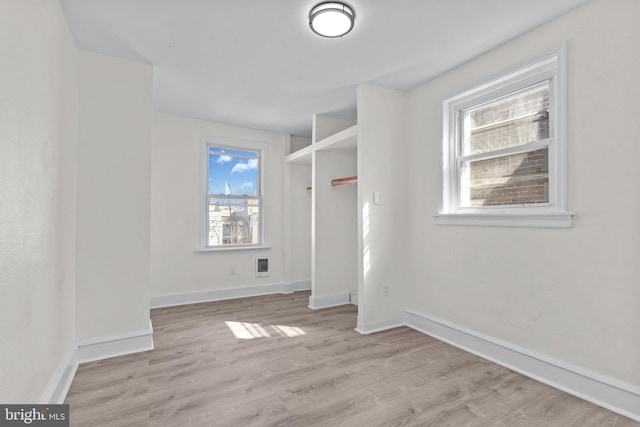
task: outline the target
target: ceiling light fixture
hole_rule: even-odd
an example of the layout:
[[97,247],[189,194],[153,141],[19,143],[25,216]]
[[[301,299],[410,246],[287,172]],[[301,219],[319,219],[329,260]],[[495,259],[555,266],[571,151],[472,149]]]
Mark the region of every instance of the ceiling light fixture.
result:
[[321,36],[329,38],[335,38],[344,36],[353,29],[355,18],[354,10],[347,4],[340,2],[322,2],[313,7],[309,14],[309,24],[312,31]]

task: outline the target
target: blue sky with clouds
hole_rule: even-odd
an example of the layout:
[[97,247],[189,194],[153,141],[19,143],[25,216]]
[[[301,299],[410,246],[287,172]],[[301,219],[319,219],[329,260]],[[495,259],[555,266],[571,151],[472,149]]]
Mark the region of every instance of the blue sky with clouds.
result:
[[[225,149],[220,149],[210,148],[214,153],[209,152],[208,178],[209,194],[225,194],[226,182],[232,195],[243,195],[254,196],[257,194],[258,180],[258,166],[257,152]],[[233,154],[256,156],[256,158],[235,157]]]

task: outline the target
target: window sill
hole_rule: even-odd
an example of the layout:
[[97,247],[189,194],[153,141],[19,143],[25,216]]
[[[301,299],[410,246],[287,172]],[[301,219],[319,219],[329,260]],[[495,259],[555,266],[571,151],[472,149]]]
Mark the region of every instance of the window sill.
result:
[[512,213],[475,213],[453,214],[439,214],[434,217],[437,225],[470,226],[505,227],[536,228],[570,228],[572,225],[572,218],[575,214],[572,212],[551,212],[549,213],[522,213],[518,214]]
[[196,250],[195,252],[200,253],[220,252],[239,251],[261,250],[270,249],[270,246],[257,245],[255,246],[234,246],[228,247],[206,248],[201,248]]

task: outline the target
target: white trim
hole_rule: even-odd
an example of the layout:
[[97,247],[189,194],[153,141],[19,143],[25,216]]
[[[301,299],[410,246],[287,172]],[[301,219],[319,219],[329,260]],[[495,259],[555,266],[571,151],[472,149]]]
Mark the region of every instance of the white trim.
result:
[[506,213],[460,214],[441,214],[433,216],[437,225],[477,226],[525,227],[546,228],[570,228],[572,225],[573,212],[544,213],[541,212],[528,214],[518,213]]
[[273,284],[252,285],[233,288],[216,289],[212,290],[158,295],[152,296],[150,304],[152,309],[182,305],[233,299],[282,293],[285,294],[297,291],[310,289],[310,281],[305,281],[288,284],[281,283]]
[[320,309],[338,306],[350,304],[350,293],[342,293],[333,295],[316,297],[318,296],[309,296],[309,302],[308,307],[315,310]]
[[57,368],[53,374],[39,401],[42,404],[59,404],[63,403],[73,380],[78,366],[78,363],[76,359],[77,348],[77,344],[74,343],[61,360]]
[[550,357],[459,326],[451,322],[411,310],[405,310],[405,322],[407,326],[445,342],[556,388],[640,422],[640,387],[584,369]]
[[553,141],[553,137],[534,141],[528,143],[516,146],[479,153],[475,154],[463,155],[458,156],[458,163],[472,162],[503,157],[512,156],[512,155],[526,153],[549,147]]
[[359,333],[363,335],[379,332],[400,327],[405,326],[405,322],[401,319],[392,319],[390,320],[373,322],[365,324],[358,322],[357,326],[354,330]]
[[85,340],[78,342],[78,346],[76,358],[78,363],[83,363],[136,353],[140,352],[149,351],[154,349],[153,340],[153,330],[151,321],[150,319],[148,329],[110,336]]

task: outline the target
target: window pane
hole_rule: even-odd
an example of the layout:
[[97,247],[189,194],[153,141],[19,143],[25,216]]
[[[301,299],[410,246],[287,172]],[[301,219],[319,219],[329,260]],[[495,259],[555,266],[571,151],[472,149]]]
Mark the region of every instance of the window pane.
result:
[[[254,152],[235,150],[221,149],[210,147],[208,157],[208,190],[209,194],[248,196],[257,196],[259,189],[258,172],[259,164],[258,153]],[[253,157],[243,157],[250,154]]]
[[260,207],[258,199],[236,199],[208,198],[208,246],[224,245],[231,244],[260,244]]
[[465,155],[482,153],[522,145],[532,141],[540,140],[549,138],[549,81],[543,83],[509,95],[481,106],[464,112]]
[[478,161],[466,162],[463,166],[463,177],[468,176],[468,184],[463,191],[463,206],[467,207],[505,205],[549,203],[548,186],[549,179],[548,172],[548,148],[545,148],[529,152]]

